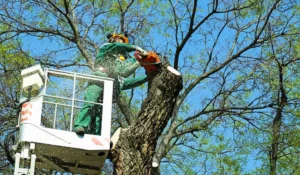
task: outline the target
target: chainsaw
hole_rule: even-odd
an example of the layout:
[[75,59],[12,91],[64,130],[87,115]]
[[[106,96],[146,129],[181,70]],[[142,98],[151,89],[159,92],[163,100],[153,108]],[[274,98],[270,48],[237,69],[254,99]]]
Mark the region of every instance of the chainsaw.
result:
[[139,63],[144,67],[147,73],[151,73],[155,72],[160,71],[161,66],[162,62],[159,56],[157,55],[160,55],[152,51],[149,51],[146,56],[141,56],[140,51],[139,53],[138,51],[134,53],[134,56]]

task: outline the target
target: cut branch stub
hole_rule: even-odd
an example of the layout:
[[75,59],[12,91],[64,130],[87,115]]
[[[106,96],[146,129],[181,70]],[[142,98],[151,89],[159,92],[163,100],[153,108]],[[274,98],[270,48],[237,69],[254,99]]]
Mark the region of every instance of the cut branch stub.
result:
[[148,87],[148,96],[143,102],[142,107],[137,120],[132,126],[127,129],[121,129],[118,135],[118,139],[114,141],[114,145],[111,152],[116,174],[149,174],[152,166],[152,161],[158,138],[160,137],[172,114],[173,109],[176,102],[176,99],[182,87],[182,78],[179,72],[168,65],[163,65],[161,71],[154,74],[148,75],[149,80]]

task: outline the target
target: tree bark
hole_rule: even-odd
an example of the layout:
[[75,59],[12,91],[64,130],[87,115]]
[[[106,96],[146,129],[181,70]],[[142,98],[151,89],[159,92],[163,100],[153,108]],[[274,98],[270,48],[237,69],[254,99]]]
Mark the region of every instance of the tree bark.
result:
[[161,135],[168,122],[171,117],[174,106],[179,92],[182,88],[182,77],[176,70],[167,65],[161,67],[161,71],[154,74],[148,75],[149,80],[148,85],[148,97],[143,101],[141,110],[138,116],[138,120],[133,123],[133,125],[126,129],[121,129],[117,139],[111,151],[111,156],[116,175],[130,175],[134,174],[151,175],[152,161],[158,139]]
[[280,131],[281,127],[282,119],[283,115],[282,115],[284,107],[286,106],[288,98],[287,100],[287,96],[286,91],[284,88],[283,72],[283,67],[277,60],[279,71],[279,85],[280,89],[279,90],[280,98],[278,99],[278,103],[279,105],[277,109],[275,118],[273,119],[272,130],[273,128],[272,137],[272,141],[270,153],[270,175],[276,175],[277,173],[277,167],[278,155],[280,151],[279,148]]

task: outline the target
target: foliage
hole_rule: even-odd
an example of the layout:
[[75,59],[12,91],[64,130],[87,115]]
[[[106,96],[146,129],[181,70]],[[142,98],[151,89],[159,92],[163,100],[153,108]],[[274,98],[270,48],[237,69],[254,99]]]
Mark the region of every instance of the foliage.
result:
[[20,85],[21,81],[20,70],[24,68],[34,64],[34,59],[33,59],[27,55],[30,53],[20,50],[20,43],[14,41],[5,42],[0,44],[0,103],[0,138],[1,142],[0,147],[0,162],[1,172],[6,173],[11,173],[11,166],[7,160],[7,156],[4,152],[4,145],[3,141],[5,135],[15,128],[17,119],[19,106],[18,107],[18,102],[20,94]]
[[[300,42],[294,38],[299,38],[299,2],[287,0],[264,0],[204,1],[191,0],[177,1],[143,1],[118,0],[110,1],[101,0],[67,1],[57,0],[15,1],[0,2],[0,39],[1,43],[0,72],[0,113],[1,125],[0,131],[2,135],[14,127],[16,112],[18,107],[20,69],[39,62],[45,66],[85,72],[91,72],[87,68],[93,69],[93,62],[98,49],[106,40],[106,34],[110,32],[128,32],[135,36],[136,44],[148,50],[154,50],[168,56],[167,60],[182,73],[184,85],[169,122],[158,142],[154,158],[160,163],[161,174],[270,174],[271,163],[270,152],[278,154],[275,161],[277,174],[298,174],[299,148],[299,78]],[[122,93],[131,115],[127,115],[115,105],[113,123],[113,128],[130,127],[129,118],[136,120],[142,101],[146,96],[147,91],[145,87]],[[279,140],[275,136],[275,120],[279,122]],[[1,160],[0,167],[6,171],[7,161]],[[271,149],[275,142],[278,146],[278,150]],[[281,114],[281,119],[277,120],[276,114]],[[287,102],[282,101],[285,94]],[[145,73],[138,71],[137,76]],[[0,157],[5,157],[2,151]]]

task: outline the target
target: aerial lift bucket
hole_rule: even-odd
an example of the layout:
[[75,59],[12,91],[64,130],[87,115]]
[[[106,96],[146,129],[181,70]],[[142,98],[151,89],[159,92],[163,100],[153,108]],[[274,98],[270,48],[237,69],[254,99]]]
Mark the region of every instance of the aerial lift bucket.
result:
[[[101,78],[90,75],[51,69],[46,69],[43,71],[39,64],[35,66],[22,70],[22,93],[21,106],[21,110],[18,123],[19,131],[16,145],[14,146],[15,154],[15,166],[14,175],[34,175],[35,170],[44,170],[62,172],[66,172],[92,175],[101,173],[103,165],[109,152],[110,148],[111,116],[113,88],[113,79],[105,78]],[[93,103],[102,107],[102,115],[101,136],[96,135],[86,134],[83,136],[79,136],[72,132],[74,119],[81,106],[86,103]],[[85,92],[79,90],[90,81],[97,82],[103,86],[103,101],[97,103],[85,101],[82,97]],[[69,121],[65,128],[60,122],[61,115],[65,115],[64,119]],[[67,82],[71,86],[66,89],[57,89],[61,84]],[[45,124],[45,119],[52,122],[50,125]],[[60,92],[69,94],[66,96],[58,95]],[[51,81],[55,86],[50,87]],[[54,77],[50,82],[51,77]]]

